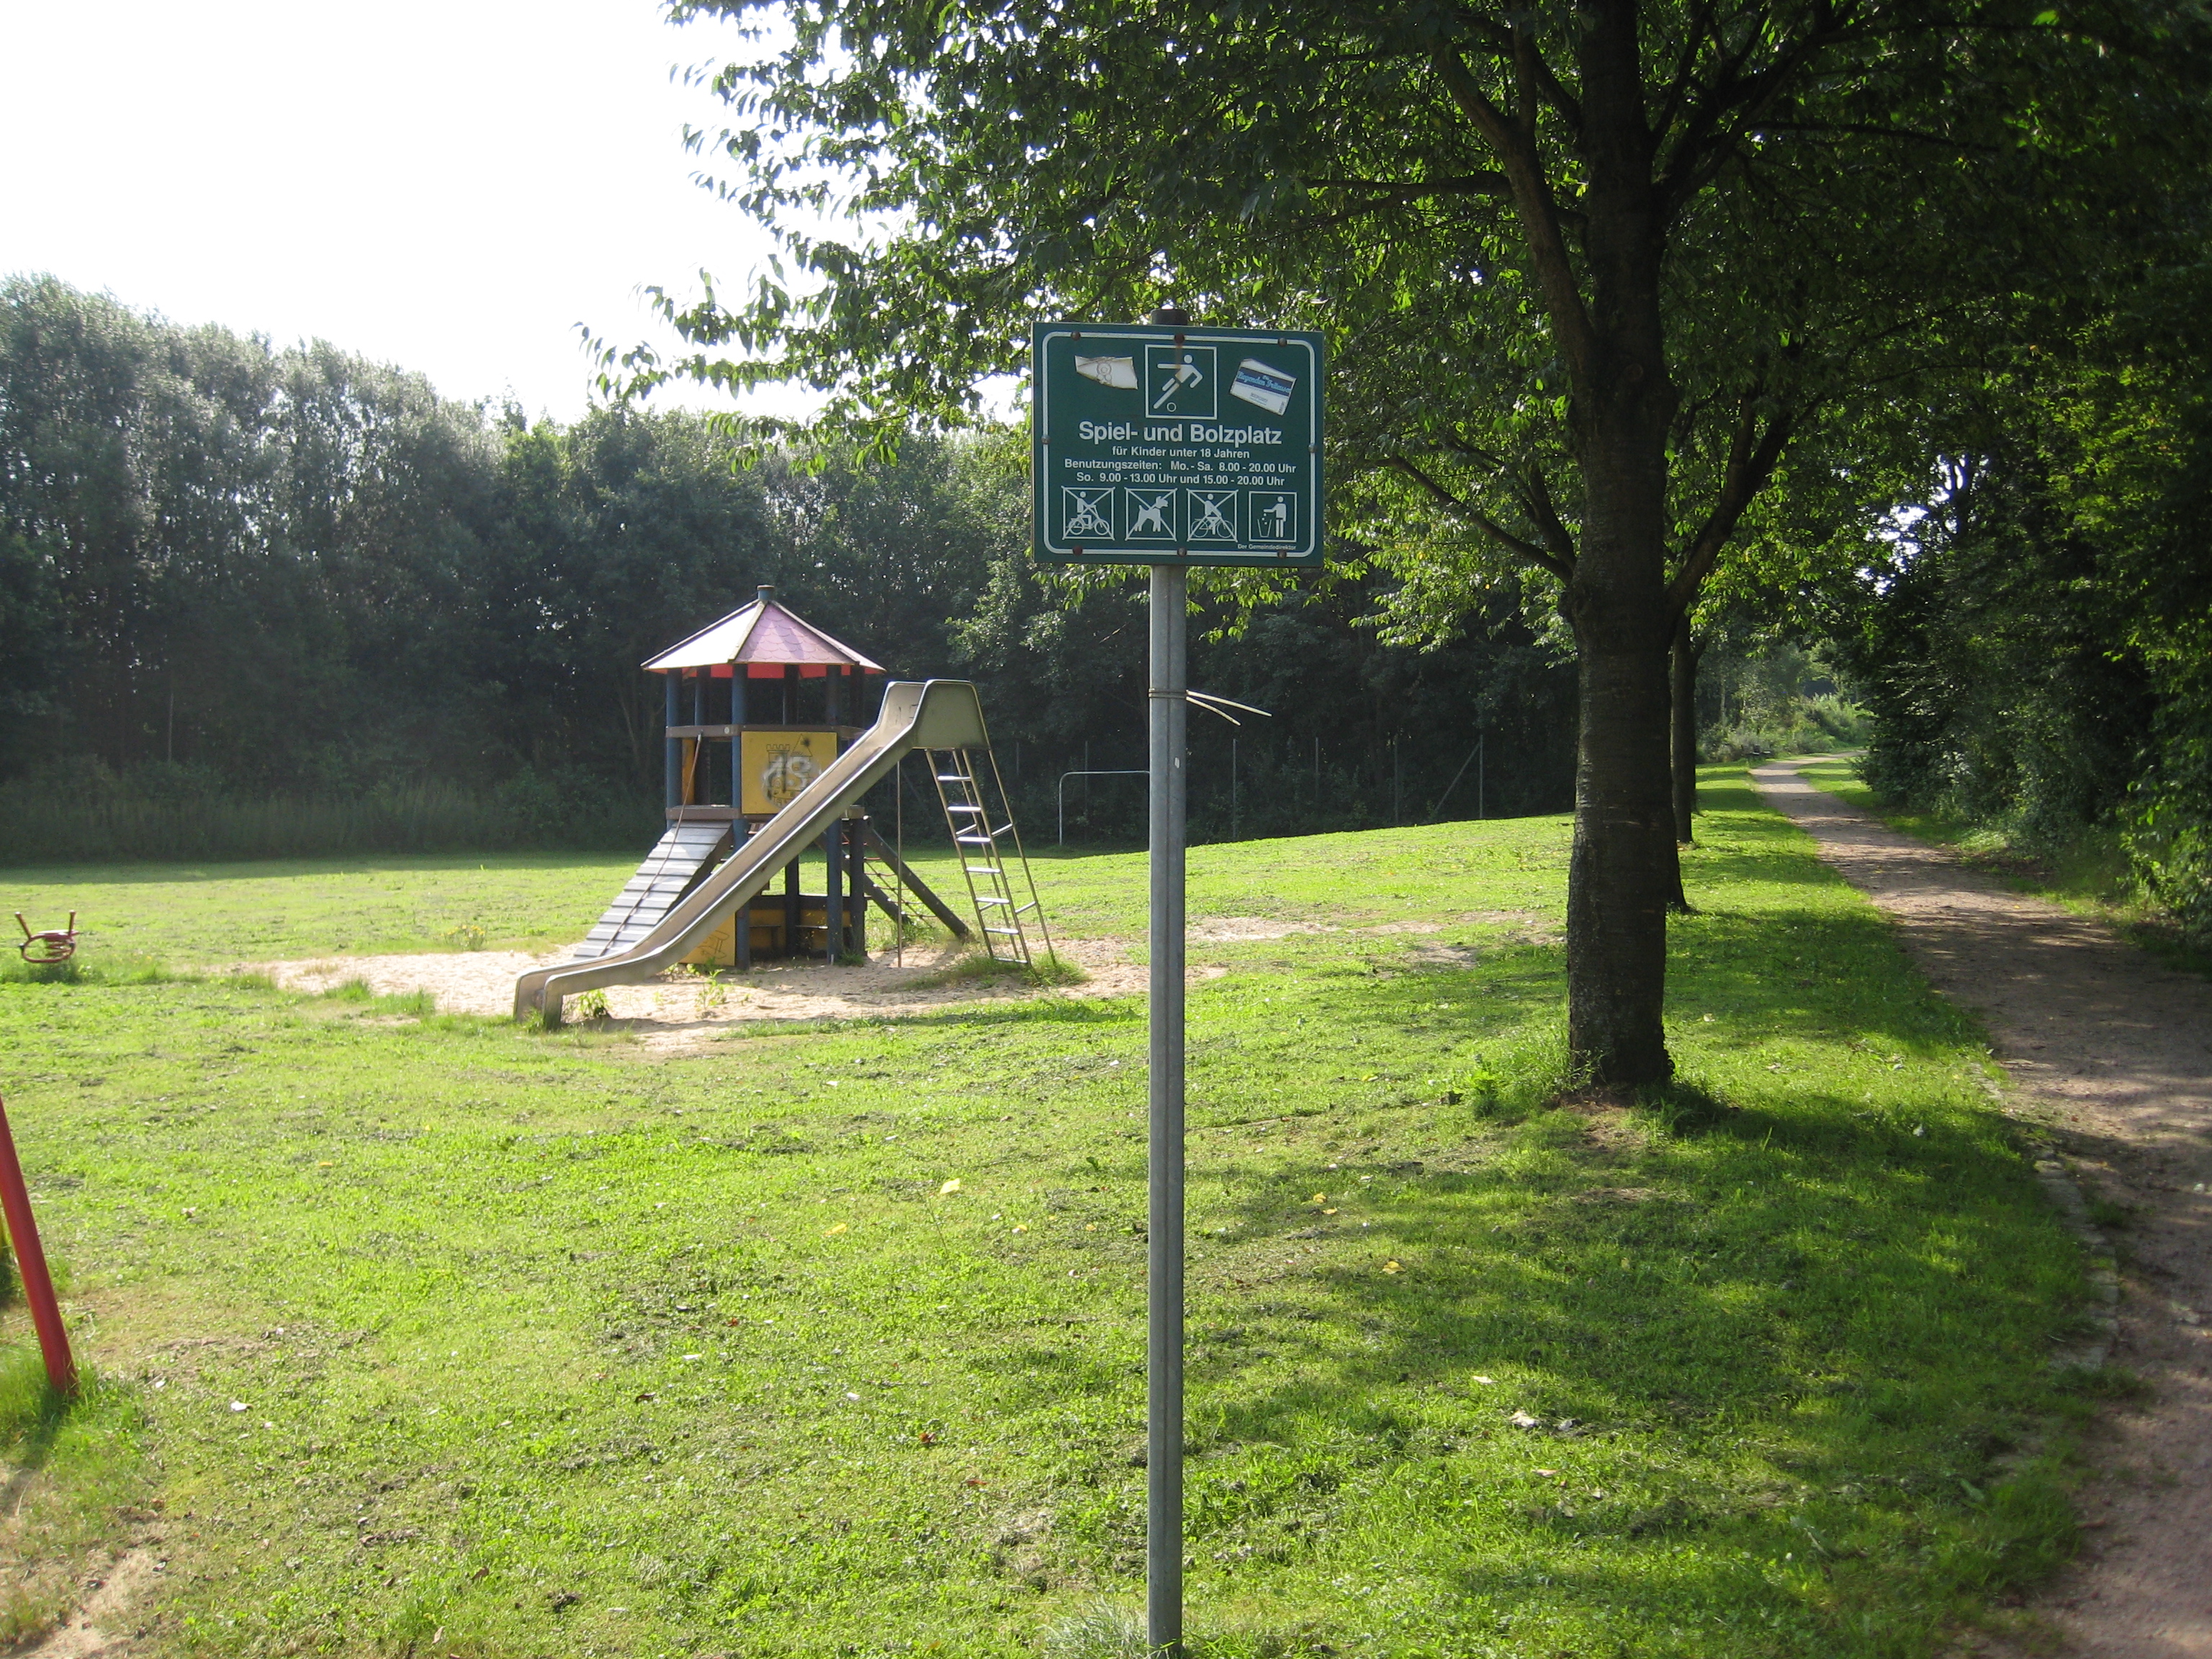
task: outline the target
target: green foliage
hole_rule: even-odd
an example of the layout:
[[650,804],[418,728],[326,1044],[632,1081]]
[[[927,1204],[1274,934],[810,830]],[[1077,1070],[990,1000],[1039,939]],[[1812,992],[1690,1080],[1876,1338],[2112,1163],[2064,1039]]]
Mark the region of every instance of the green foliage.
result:
[[[128,1495],[167,1503],[168,1565],[149,1640],[216,1655],[427,1643],[464,1653],[628,1651],[741,1640],[749,1652],[1111,1653],[1127,1631],[1141,1541],[1144,1023],[1129,1000],[1048,994],[896,1020],[750,1024],[692,1054],[447,1017],[393,1021],[377,1000],[183,980],[152,985],[0,986],[0,1060],[25,1079],[9,1101],[27,1160],[144,1427],[54,1466],[37,1502],[80,1501],[96,1540]],[[1191,988],[1191,1628],[1211,1656],[1625,1650],[1677,1659],[1875,1659],[1923,1651],[1992,1594],[2042,1574],[2071,1544],[2061,1459],[2083,1400],[2046,1362],[2085,1291],[2080,1255],[1984,1092],[1978,1033],[1915,977],[1882,922],[1730,773],[1713,773],[1689,876],[1701,910],[1671,924],[1674,1043],[1692,1079],[1630,1110],[1556,1097],[1570,1073],[1558,1019],[1567,823],[1554,817],[1200,848],[1190,860],[1194,962],[1227,970]],[[594,909],[614,870],[515,859],[486,871],[432,860],[211,872],[86,872],[121,943],[192,936],[207,916],[252,916],[255,948],[293,957],[449,926],[463,892],[497,939],[528,905]],[[1142,940],[1142,855],[1043,860],[1047,911],[1076,938]]]
[[[908,435],[895,462],[836,445],[754,455],[702,417],[604,410],[568,428],[438,402],[421,381],[318,347],[287,353],[211,330],[186,331],[46,279],[0,284],[0,811],[13,860],[228,859],[526,848],[643,848],[659,823],[662,687],[639,663],[775,583],[787,604],[904,676],[978,678],[1024,825],[1054,823],[1060,772],[1140,757],[1144,635],[1125,592],[1064,591],[1027,568],[1024,454],[1011,434]],[[1221,636],[1233,609],[1199,617],[1196,684],[1277,711],[1272,722],[1196,724],[1193,827],[1200,837],[1376,825],[1420,816],[1442,793],[1478,726],[1490,734],[1492,811],[1553,811],[1571,798],[1571,672],[1504,609],[1498,633],[1424,656],[1364,629],[1376,585],[1354,583],[1265,607],[1240,637]],[[1141,810],[1128,790],[1076,786],[1069,831],[1090,842],[1142,835]]]
[[[1647,396],[1669,475],[1658,522],[1607,531],[1660,545],[1691,595],[1793,443],[1809,443],[1820,467],[1850,463],[1854,411],[1893,404],[1945,371],[2027,283],[2088,285],[2139,248],[2113,241],[2112,203],[2142,212],[2201,137],[2203,18],[2118,3],[2074,9],[2059,29],[1998,5],[1954,15],[1907,2],[1838,15],[1651,3],[1601,15],[1569,8],[1062,5],[1044,26],[1019,3],[952,10],[900,0],[781,6],[749,0],[686,0],[675,16],[783,13],[719,79],[732,121],[712,142],[732,199],[780,234],[782,257],[747,282],[661,301],[696,351],[671,365],[646,349],[605,356],[609,386],[649,386],[676,373],[726,386],[797,379],[830,392],[827,423],[891,442],[903,417],[972,418],[979,381],[1023,369],[1028,323],[1037,316],[1132,318],[1169,299],[1206,322],[1311,327],[1335,343],[1329,393],[1337,555],[1353,570],[1379,558],[1397,578],[1384,612],[1405,639],[1449,638],[1468,613],[1521,600],[1511,570],[1566,580],[1585,529],[1589,467],[1610,468],[1592,424]],[[1593,339],[1638,359],[1632,386]]]
[[2212,944],[2212,872],[2206,830],[2212,811],[2212,580],[2201,551],[2212,524],[2204,476],[2212,449],[2212,408],[2202,390],[2212,371],[2212,340],[2200,327],[2169,331],[2162,308],[2202,289],[2202,275],[2183,274],[2103,319],[2082,358],[2062,368],[2028,365],[1990,383],[1977,416],[1948,429],[1960,451],[1893,515],[1898,528],[1863,549],[1862,588],[1842,606],[1832,631],[1875,719],[1864,778],[1887,805],[1989,831],[2026,856],[2055,865],[2077,862],[2117,843],[2131,860],[2136,881],[2197,945]]
[[1788,641],[1761,641],[1741,647],[1721,632],[1701,654],[1697,686],[1700,756],[1711,761],[1761,759],[1777,755],[1814,753],[1860,746],[1866,741],[1872,726],[1865,712],[1839,689],[1835,669]]
[[2212,818],[2208,818],[2212,796],[2195,777],[2173,778],[2169,775],[2151,785],[2151,802],[2142,810],[2126,840],[2127,847],[2148,889],[2191,941],[2201,947],[2212,947]]
[[240,795],[209,769],[184,769],[151,762],[117,775],[96,765],[48,769],[0,784],[0,813],[11,827],[9,852],[16,860],[195,860],[535,847],[632,848],[649,842],[657,822],[647,802],[586,779],[582,788],[556,792],[527,768],[490,793],[436,779],[392,782],[322,797]]
[[50,696],[58,681],[65,647],[60,631],[62,611],[54,574],[27,540],[12,530],[0,526],[0,776],[21,766],[27,758],[25,741],[31,721],[52,713]]

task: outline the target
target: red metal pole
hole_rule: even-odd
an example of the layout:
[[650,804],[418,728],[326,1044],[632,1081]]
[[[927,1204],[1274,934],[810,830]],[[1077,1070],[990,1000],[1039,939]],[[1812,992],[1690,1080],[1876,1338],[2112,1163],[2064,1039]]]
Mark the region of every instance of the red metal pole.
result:
[[4,1101],[0,1101],[0,1213],[3,1215],[50,1381],[56,1392],[70,1395],[76,1390],[76,1376],[72,1354],[32,1211],[27,1190],[5,1114]]

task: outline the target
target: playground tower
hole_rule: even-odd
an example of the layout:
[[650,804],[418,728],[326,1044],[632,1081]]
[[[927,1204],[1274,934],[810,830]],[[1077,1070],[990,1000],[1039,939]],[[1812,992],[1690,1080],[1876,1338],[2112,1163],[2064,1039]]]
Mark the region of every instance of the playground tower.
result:
[[[962,939],[975,939],[994,959],[1028,964],[1033,929],[1050,949],[972,684],[957,681],[895,682],[877,699],[869,678],[884,669],[788,611],[763,586],[755,601],[642,665],[665,681],[665,832],[568,962],[530,970],[517,983],[517,1012],[557,1018],[561,998],[599,985],[637,981],[673,963],[746,969],[761,957],[864,958],[870,902],[902,928],[918,902]],[[924,755],[975,918],[974,927],[927,886],[868,822],[861,800],[877,782],[903,787],[897,763],[910,751]],[[820,848],[822,889],[807,890],[805,860]]]
[[[665,678],[665,805],[670,823],[727,823],[773,817],[858,732],[870,677],[884,674],[883,667],[810,624],[775,600],[773,586],[761,586],[755,601],[682,641],[643,665]],[[724,805],[711,800],[718,792],[727,795]]]
[[[755,601],[693,635],[642,665],[665,681],[665,835],[576,952],[579,957],[613,956],[646,936],[707,871],[789,804],[831,763],[864,722],[871,676],[883,676],[883,667],[806,622],[776,600],[773,586],[761,586]],[[867,887],[863,823],[856,805],[837,818],[821,840],[826,877],[821,891],[803,891],[799,861],[787,865],[781,894],[759,894],[683,959],[693,966],[750,968],[757,957],[865,955]]]

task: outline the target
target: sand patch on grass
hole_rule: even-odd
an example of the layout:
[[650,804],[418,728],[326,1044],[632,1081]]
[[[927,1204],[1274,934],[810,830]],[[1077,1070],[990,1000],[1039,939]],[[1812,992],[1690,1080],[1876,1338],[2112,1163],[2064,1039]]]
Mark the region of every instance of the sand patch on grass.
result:
[[[1144,994],[1149,971],[1116,940],[1056,940],[1056,953],[1085,975],[1080,984],[1041,989],[1014,976],[958,973],[966,950],[945,941],[907,948],[903,966],[886,954],[863,965],[830,967],[811,963],[779,963],[709,981],[697,975],[670,973],[643,983],[605,988],[610,1025],[627,1030],[652,1048],[693,1048],[733,1026],[752,1022],[902,1017],[961,1006],[1054,997],[1102,998]],[[230,971],[264,973],[282,988],[318,994],[353,981],[363,982],[378,996],[428,993],[440,1012],[495,1017],[512,1013],[515,978],[529,969],[567,959],[564,952],[535,956],[516,951],[327,957],[233,965]],[[1186,974],[1190,984],[1218,978],[1228,970],[1219,965],[1194,965]]]
[[96,1571],[88,1581],[88,1595],[77,1609],[33,1645],[21,1650],[21,1659],[115,1659],[147,1651],[137,1641],[120,1631],[121,1625],[138,1612],[156,1583],[161,1568],[152,1550],[143,1546],[131,1548],[111,1564]]
[[[817,963],[769,963],[743,975],[726,970],[714,984],[690,973],[670,972],[643,983],[605,988],[609,1022],[654,1047],[693,1048],[719,1028],[745,1022],[899,1017],[966,1005],[1054,996],[1102,998],[1144,994],[1149,971],[1122,940],[1056,939],[1055,952],[1085,975],[1080,984],[1041,989],[1018,978],[967,970],[968,949],[946,939],[908,946],[902,964],[886,953],[861,966],[828,967]],[[380,997],[427,993],[438,1012],[496,1018],[512,1013],[514,981],[525,970],[568,960],[567,947],[556,951],[465,951],[230,963],[216,972],[264,975],[281,988],[317,995],[358,981]],[[1200,918],[1187,934],[1191,947],[1322,934],[1353,937],[1435,935],[1454,923],[1419,920],[1351,927],[1247,916]],[[1514,925],[1513,942],[1540,934],[1548,919],[1524,911],[1481,911],[1456,917],[1456,924]],[[1434,944],[1418,946],[1413,955],[1425,966],[1466,966],[1474,960],[1478,947]],[[1223,976],[1229,969],[1216,963],[1189,967],[1186,982],[1195,984]]]
[[379,956],[339,957],[228,964],[222,972],[264,974],[281,988],[318,995],[353,981],[364,982],[379,997],[428,992],[442,1012],[489,1014],[511,1010],[514,980],[527,969],[558,959],[561,953],[538,956],[512,950]]

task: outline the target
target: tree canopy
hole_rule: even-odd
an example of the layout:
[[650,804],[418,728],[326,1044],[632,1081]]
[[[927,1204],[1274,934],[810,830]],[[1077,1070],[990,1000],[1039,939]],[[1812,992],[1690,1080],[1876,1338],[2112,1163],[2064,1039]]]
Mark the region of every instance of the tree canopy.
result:
[[[1406,603],[1464,603],[1464,582],[1425,580],[1428,564],[1479,544],[1553,580],[1581,672],[1577,833],[1569,917],[1571,1045],[1596,1081],[1635,1086],[1662,1079],[1663,906],[1674,884],[1665,659],[1676,627],[1790,447],[1866,399],[1898,396],[1992,327],[2021,290],[2109,270],[2115,224],[2197,155],[2205,20],[2200,7],[1914,0],[1592,0],[1582,5],[974,3],[822,0],[790,4],[758,57],[721,73],[733,120],[715,143],[732,199],[781,229],[787,264],[742,294],[665,305],[697,352],[673,365],[637,352],[608,368],[635,387],[674,372],[731,386],[798,377],[830,392],[830,421],[881,433],[913,415],[971,412],[979,380],[1021,368],[1025,325],[1038,314],[1126,319],[1167,298],[1207,323],[1306,326],[1333,340],[1331,457],[1345,552],[1393,558],[1414,574]],[[676,15],[778,10],[770,0],[685,0]],[[822,228],[833,207],[854,216],[850,235]]]

